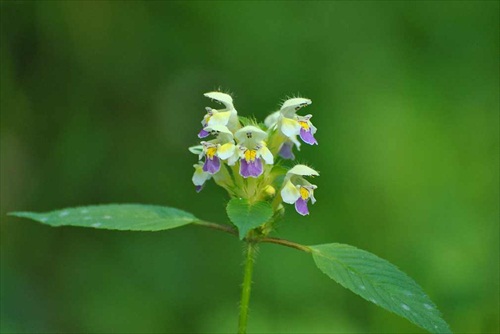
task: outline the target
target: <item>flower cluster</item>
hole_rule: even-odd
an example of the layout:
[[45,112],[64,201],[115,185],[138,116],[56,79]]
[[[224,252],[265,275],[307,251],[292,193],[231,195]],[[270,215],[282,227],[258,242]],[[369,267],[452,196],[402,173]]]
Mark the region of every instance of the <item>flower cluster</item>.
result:
[[[308,202],[315,203],[314,192],[317,186],[307,181],[304,177],[319,176],[318,172],[307,166],[299,164],[287,170],[281,164],[282,160],[295,160],[294,147],[299,151],[301,144],[298,137],[306,144],[317,145],[318,143],[314,136],[317,129],[311,122],[312,115],[301,116],[297,114],[299,110],[311,104],[311,100],[304,98],[293,98],[286,100],[278,111],[274,112],[265,119],[263,125],[254,120],[238,116],[231,95],[215,91],[203,94],[224,107],[220,109],[206,108],[206,113],[201,121],[202,127],[198,134],[201,143],[188,149],[197,155],[199,162],[194,165],[195,171],[192,179],[197,192],[201,191],[207,180],[213,178],[216,183],[226,189],[232,197],[245,198],[252,201],[272,201],[273,207],[277,212],[281,207],[281,202],[295,205],[296,211],[302,215],[309,215]],[[276,196],[276,188],[281,189]]]

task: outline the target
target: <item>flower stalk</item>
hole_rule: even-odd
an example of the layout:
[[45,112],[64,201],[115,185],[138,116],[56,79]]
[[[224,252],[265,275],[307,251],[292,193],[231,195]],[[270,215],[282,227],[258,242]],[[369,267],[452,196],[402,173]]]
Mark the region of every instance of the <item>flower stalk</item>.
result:
[[238,334],[246,333],[247,327],[253,268],[259,242],[278,244],[306,252],[312,252],[311,248],[282,239],[267,237],[283,217],[285,209],[284,203],[294,205],[297,213],[303,216],[309,215],[308,203],[315,204],[314,192],[318,187],[305,179],[320,175],[317,171],[303,164],[286,165],[295,159],[294,149],[300,150],[301,142],[311,145],[319,145],[314,136],[317,130],[310,120],[312,115],[303,116],[296,113],[313,103],[310,99],[299,97],[290,98],[283,102],[279,110],[271,113],[262,124],[256,120],[238,116],[231,95],[216,91],[203,94],[220,105],[221,109],[205,108],[206,113],[201,121],[202,127],[198,134],[200,141],[198,145],[190,147],[189,151],[198,156],[198,162],[193,165],[195,171],[192,180],[198,193],[202,190],[206,182],[212,179],[219,186],[226,189],[232,199],[228,205],[228,215],[235,227],[200,221],[195,224],[226,232],[237,236],[245,242],[245,259],[238,328]]

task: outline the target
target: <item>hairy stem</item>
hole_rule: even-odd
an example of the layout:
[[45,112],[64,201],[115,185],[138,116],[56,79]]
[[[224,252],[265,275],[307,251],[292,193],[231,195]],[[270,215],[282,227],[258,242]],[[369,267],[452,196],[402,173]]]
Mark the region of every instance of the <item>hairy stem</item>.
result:
[[312,251],[309,247],[293,242],[284,239],[276,238],[260,238],[258,241],[260,242],[277,244],[296,249],[306,252],[311,253]]
[[218,230],[231,234],[238,236],[237,230],[230,226],[214,223],[202,221],[197,221],[192,224],[194,224],[200,226],[207,227],[213,229]]
[[[246,244],[245,261],[244,276],[242,288],[238,329],[238,334],[245,334],[247,329],[249,303],[251,290],[253,267],[257,250],[258,243],[262,242],[267,243],[272,243],[300,250],[309,253],[313,252],[309,247],[290,241],[284,239],[263,237],[252,237],[252,232],[249,237],[245,239]],[[216,230],[222,231],[233,235],[238,236],[237,230],[231,226],[208,222],[202,221],[198,221],[193,224],[200,226],[207,227]]]
[[[312,250],[308,247],[288,240],[277,238],[272,238],[265,237],[261,238],[248,238],[244,239],[248,242],[259,243],[259,242],[268,243],[272,243],[292,248],[306,252],[311,254]],[[231,226],[214,223],[202,221],[198,221],[193,223],[200,226],[207,227],[213,229],[218,230],[234,235],[238,236],[238,233],[235,228],[231,227]]]
[[246,257],[244,271],[244,277],[242,286],[242,290],[240,306],[240,311],[238,329],[238,334],[245,334],[247,329],[248,314],[252,280],[253,267],[255,259],[257,248],[257,244],[247,240],[246,247]]

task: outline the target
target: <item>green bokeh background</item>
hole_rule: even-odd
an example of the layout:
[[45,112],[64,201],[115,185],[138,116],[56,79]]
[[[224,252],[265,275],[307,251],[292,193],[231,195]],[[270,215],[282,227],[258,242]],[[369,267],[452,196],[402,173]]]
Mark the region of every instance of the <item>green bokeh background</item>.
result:
[[[346,242],[390,260],[416,280],[437,304],[456,333],[499,332],[499,2],[401,2],[109,2],[100,1],[2,2],[1,7],[1,207],[1,328],[3,332],[131,333],[136,332],[233,332],[236,328],[242,269],[242,245],[229,235],[191,226],[158,233],[135,233],[49,227],[5,215],[12,210],[46,211],[76,205],[131,202],[167,205],[184,209],[210,221],[225,222],[226,194],[211,183],[198,195],[190,182],[196,158],[186,150],[195,143],[205,105],[213,105],[201,94],[217,88],[232,91],[239,114],[262,119],[287,96],[300,94],[314,101],[307,111],[313,114],[319,147],[304,146],[298,158],[319,170],[317,201],[309,217],[299,217],[290,206],[277,236],[308,244]],[[367,302],[336,284],[316,269],[309,255],[267,243],[262,245],[255,270],[249,329],[253,332],[323,332],[421,333],[418,327]]]

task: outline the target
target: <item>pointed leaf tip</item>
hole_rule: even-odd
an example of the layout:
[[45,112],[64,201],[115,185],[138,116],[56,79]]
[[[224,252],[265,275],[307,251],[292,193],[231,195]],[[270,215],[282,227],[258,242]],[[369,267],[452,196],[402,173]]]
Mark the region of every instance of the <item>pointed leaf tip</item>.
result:
[[334,243],[311,246],[313,258],[318,268],[333,280],[367,300],[407,319],[418,326],[432,333],[451,333],[449,326],[442,318],[437,308],[418,284],[395,266],[371,253],[343,244]]
[[41,223],[52,226],[69,226],[88,227],[101,229],[118,230],[143,231],[156,231],[170,229],[192,223],[198,220],[195,216],[189,213],[175,208],[153,205],[129,204],[111,204],[107,205],[101,205],[71,208],[53,211],[45,213],[27,212],[12,212],[8,215],[24,218],[28,218]]

